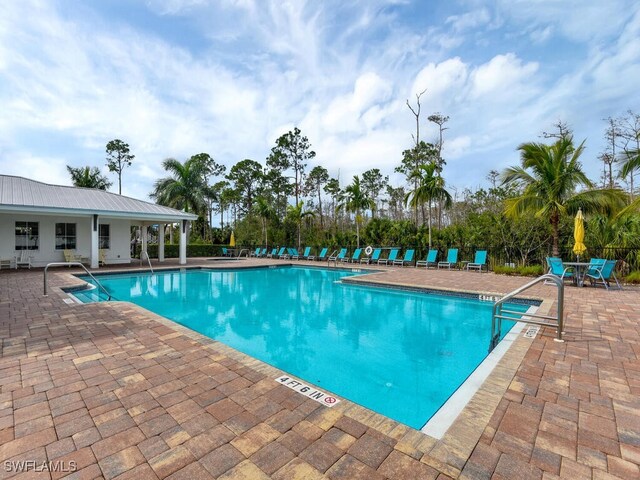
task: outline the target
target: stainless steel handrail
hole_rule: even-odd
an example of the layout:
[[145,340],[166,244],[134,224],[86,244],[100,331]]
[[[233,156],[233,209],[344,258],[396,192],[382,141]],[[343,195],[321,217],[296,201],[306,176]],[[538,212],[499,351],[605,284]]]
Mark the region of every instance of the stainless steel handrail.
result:
[[541,282],[549,281],[553,283],[557,286],[557,312],[556,317],[552,316],[532,313],[524,315],[522,321],[528,323],[544,326],[556,327],[557,331],[557,335],[554,340],[558,342],[563,342],[562,335],[564,332],[564,285],[563,280],[552,274],[546,274],[537,278],[517,289],[509,293],[495,302],[493,306],[492,317],[491,336],[489,348],[489,353],[493,350],[500,340],[502,319],[516,320],[513,316],[503,315],[508,313],[515,314],[522,314],[522,312],[516,312],[512,310],[503,310],[503,304],[533,286]]
[[144,253],[144,255],[145,255],[150,269],[152,274],[154,274],[154,272],[151,264],[150,259],[148,252],[142,252],[141,253],[141,262],[142,260],[142,254]]
[[237,259],[240,259],[243,252],[247,252],[246,256],[248,259],[250,250],[245,248],[244,248],[242,249],[241,249],[237,257]]
[[330,262],[333,261],[334,263],[334,267],[337,267],[337,255],[339,251],[336,248],[329,256],[327,262],[327,264],[328,268],[330,266]]
[[48,282],[47,278],[48,268],[51,266],[78,266],[85,270],[85,271],[92,279],[101,290],[108,296],[108,300],[111,300],[111,295],[83,264],[79,262],[54,262],[46,264],[44,271],[44,296],[48,296],[47,290]]

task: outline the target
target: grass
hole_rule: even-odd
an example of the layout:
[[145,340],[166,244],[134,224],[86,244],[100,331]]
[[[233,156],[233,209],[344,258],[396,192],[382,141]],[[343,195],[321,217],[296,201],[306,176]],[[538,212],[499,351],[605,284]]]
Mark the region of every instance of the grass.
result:
[[632,271],[634,272],[630,272],[624,279],[624,282],[628,284],[640,284],[640,271]]

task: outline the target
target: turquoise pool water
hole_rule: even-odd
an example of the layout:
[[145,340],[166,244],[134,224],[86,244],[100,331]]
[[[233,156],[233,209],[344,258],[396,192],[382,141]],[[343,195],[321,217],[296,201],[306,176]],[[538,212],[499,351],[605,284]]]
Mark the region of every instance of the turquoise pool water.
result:
[[[338,282],[344,277],[358,274],[345,270],[291,267],[224,270],[211,269],[161,272],[149,274],[105,275],[98,278],[115,299],[130,301],[329,391],[417,429],[421,428],[428,420],[486,357],[489,343],[492,303],[468,298],[355,285]],[[84,302],[97,301],[96,291],[73,293]],[[516,304],[509,307],[524,312],[529,306]],[[504,334],[511,328],[513,322],[505,322]]]

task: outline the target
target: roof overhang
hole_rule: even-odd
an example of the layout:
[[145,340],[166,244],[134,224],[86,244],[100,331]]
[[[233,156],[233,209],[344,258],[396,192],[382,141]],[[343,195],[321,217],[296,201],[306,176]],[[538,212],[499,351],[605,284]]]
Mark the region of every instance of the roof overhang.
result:
[[153,213],[141,212],[121,212],[79,209],[73,209],[49,207],[23,206],[15,205],[0,205],[0,213],[26,213],[46,215],[81,216],[88,216],[96,214],[104,217],[137,220],[165,222],[163,223],[178,222],[182,220],[188,220],[192,221],[198,218],[196,215],[181,212],[177,215]]

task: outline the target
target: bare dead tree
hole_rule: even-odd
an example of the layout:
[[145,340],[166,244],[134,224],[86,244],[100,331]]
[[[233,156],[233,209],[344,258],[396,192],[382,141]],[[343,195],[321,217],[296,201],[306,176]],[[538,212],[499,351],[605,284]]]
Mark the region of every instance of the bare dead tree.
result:
[[[417,94],[416,95],[416,107],[414,108],[410,103],[408,99],[406,101],[407,106],[415,117],[416,125],[416,135],[411,134],[415,144],[416,153],[415,158],[415,168],[417,169],[419,165],[419,155],[417,155],[418,148],[420,140],[420,126],[421,100],[421,96],[428,90],[424,88],[424,90]],[[417,204],[414,207],[415,223],[416,227],[418,224],[418,209]],[[417,177],[414,181],[414,192],[418,187],[418,180]],[[423,216],[424,218],[424,211]]]
[[[616,158],[616,148],[618,139],[621,135],[620,120],[609,117],[603,120],[609,125],[605,131],[605,139],[609,144],[605,152],[600,157],[604,164],[606,169],[608,172],[605,172],[605,178],[608,173],[608,184],[609,188],[614,188],[614,181],[612,169],[612,165]],[[606,177],[603,181],[603,186],[606,186]]]
[[565,122],[559,120],[553,125],[558,131],[547,132],[543,131],[541,136],[544,138],[548,138],[563,139],[573,134],[571,127]]
[[[428,121],[438,125],[439,133],[437,145],[436,173],[440,178],[443,167],[446,163],[442,156],[443,138],[443,134],[445,130],[448,130],[448,127],[444,127],[444,124],[449,121],[450,116],[444,116],[438,112],[428,116]],[[437,207],[438,229],[440,229],[442,225],[442,215],[443,211],[442,204],[442,200],[437,201]]]
[[407,106],[415,117],[416,121],[416,132],[415,137],[412,133],[412,137],[416,146],[419,144],[420,134],[420,127],[419,123],[421,108],[421,103],[420,99],[423,94],[426,93],[427,89],[424,89],[423,91],[416,95],[416,106],[415,108],[410,104],[408,98],[406,101]]

